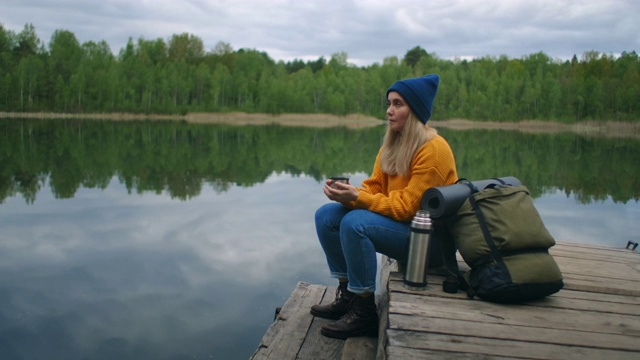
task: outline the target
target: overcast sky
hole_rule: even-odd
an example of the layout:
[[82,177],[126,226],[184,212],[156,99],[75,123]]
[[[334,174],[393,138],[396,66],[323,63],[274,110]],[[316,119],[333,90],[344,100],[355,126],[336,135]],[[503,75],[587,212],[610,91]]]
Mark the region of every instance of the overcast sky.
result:
[[350,63],[362,66],[379,63],[389,56],[403,57],[408,50],[418,46],[444,59],[506,55],[511,58],[518,58],[541,51],[554,58],[565,59],[590,51],[618,55],[623,51],[640,51],[640,0],[337,0],[32,0],[0,0],[0,23],[9,30],[19,33],[28,22],[33,24],[40,39],[48,46],[53,30],[64,29],[73,32],[80,42],[106,40],[117,55],[129,38],[168,39],[174,34],[189,33],[202,39],[206,50],[211,51],[219,41],[230,44],[234,50],[248,48],[266,52],[275,60],[289,61],[294,59],[315,60],[321,56],[328,58],[336,52],[346,52]]

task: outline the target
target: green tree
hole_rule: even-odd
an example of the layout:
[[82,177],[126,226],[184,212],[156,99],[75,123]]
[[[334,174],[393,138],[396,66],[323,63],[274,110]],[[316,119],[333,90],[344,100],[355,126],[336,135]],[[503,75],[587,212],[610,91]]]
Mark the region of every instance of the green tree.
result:
[[31,24],[26,24],[21,32],[17,34],[15,41],[16,42],[13,49],[13,52],[16,58],[21,59],[37,54],[41,44],[41,42],[36,33],[35,27]]
[[404,57],[403,61],[410,67],[413,68],[418,64],[423,57],[425,57],[429,56],[429,55],[426,50],[425,50],[419,46],[417,46],[413,48],[409,50],[408,50]]
[[83,56],[83,51],[74,34],[66,30],[57,30],[53,33],[49,47],[50,59],[49,65],[51,73],[61,76],[66,83],[76,71],[82,60]]
[[516,120],[531,119],[573,121],[588,119],[602,121],[610,119],[633,121],[640,119],[640,62],[635,51],[624,52],[618,57],[590,51],[561,63],[540,52],[519,58],[485,56],[471,60],[445,60],[417,46],[408,50],[401,62],[396,56],[385,57],[381,63],[360,67],[349,64],[346,51],[333,53],[328,63],[323,56],[313,61],[274,62],[267,53],[251,49],[234,50],[229,43],[219,42],[207,53],[201,39],[188,33],[176,34],[165,40],[130,39],[115,57],[105,41],[90,41],[80,46],[74,34],[66,30],[55,30],[47,49],[40,43],[33,25],[27,24],[18,35],[0,26],[0,111],[55,111],[181,113],[200,111],[238,111],[280,113],[289,112],[319,112],[337,114],[361,113],[380,117],[386,106],[386,89],[396,80],[432,73],[439,73],[442,79],[434,116],[440,119],[459,117],[480,120]]
[[195,64],[203,58],[205,53],[203,43],[201,39],[194,35],[186,33],[177,35],[173,35],[169,41],[168,54],[169,60],[173,62],[180,61],[185,61],[191,64]]
[[44,63],[35,55],[31,55],[21,59],[18,66],[19,76],[18,80],[19,84],[20,110],[25,111],[25,110],[32,111],[34,110],[34,99],[38,86],[43,78]]

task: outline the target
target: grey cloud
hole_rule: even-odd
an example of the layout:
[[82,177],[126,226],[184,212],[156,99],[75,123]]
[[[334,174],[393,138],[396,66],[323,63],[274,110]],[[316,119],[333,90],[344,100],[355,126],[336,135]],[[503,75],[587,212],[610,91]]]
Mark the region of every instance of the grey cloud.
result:
[[411,47],[420,46],[444,59],[459,56],[499,56],[520,57],[542,51],[552,57],[567,58],[590,50],[614,54],[638,49],[640,42],[640,27],[636,18],[640,11],[640,2],[629,0],[610,0],[500,1],[496,0],[418,1],[414,0],[382,1],[369,0],[329,1],[258,0],[244,1],[202,0],[178,1],[68,0],[62,1],[23,0],[4,3],[0,21],[6,29],[19,32],[26,23],[33,23],[42,41],[47,45],[54,30],[65,29],[73,32],[81,42],[107,40],[115,54],[122,49],[129,38],[166,39],[172,35],[187,32],[200,37],[208,50],[220,41],[228,42],[234,49],[251,48],[267,52],[274,60],[313,59],[344,51],[352,62],[362,66],[381,61],[388,56],[402,57]]

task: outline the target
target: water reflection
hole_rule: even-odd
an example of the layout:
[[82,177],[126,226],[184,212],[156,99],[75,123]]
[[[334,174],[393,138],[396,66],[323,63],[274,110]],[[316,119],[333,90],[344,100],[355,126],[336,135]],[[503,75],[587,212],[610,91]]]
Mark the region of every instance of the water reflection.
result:
[[199,195],[204,184],[211,186],[218,192],[226,191],[233,184],[249,186],[263,182],[271,173],[308,174],[319,180],[327,173],[368,171],[379,146],[383,128],[370,128],[356,131],[343,128],[320,129],[273,126],[238,126],[190,124],[178,122],[134,122],[122,123],[106,121],[59,120],[0,120],[0,161],[5,169],[0,174],[0,200],[15,194],[21,194],[27,202],[34,202],[45,178],[57,198],[71,198],[80,187],[105,188],[113,176],[117,176],[131,192],[166,192],[176,198],[187,200]]
[[619,248],[624,247],[629,240],[639,241],[640,223],[636,220],[640,219],[640,205],[636,200],[624,203],[614,201],[612,198],[591,202],[587,204],[582,203],[576,194],[566,194],[558,189],[534,200],[535,205],[539,212],[546,226],[554,237],[559,240],[608,246]]
[[233,186],[222,195],[210,189],[188,202],[176,200],[165,194],[128,195],[127,189],[114,178],[105,190],[79,189],[73,200],[58,200],[43,192],[35,205],[28,205],[16,198],[9,199],[0,209],[0,285],[0,307],[2,311],[0,353],[1,359],[42,358],[78,359],[82,358],[157,359],[186,357],[228,359],[247,358],[255,348],[271,320],[276,306],[281,306],[299,280],[321,283],[328,281],[323,258],[310,221],[317,206],[324,202],[318,182],[310,177],[296,178],[275,175],[263,184],[248,188]]
[[[105,189],[115,175],[131,193],[151,192],[166,193],[175,198],[186,200],[199,196],[204,186],[210,186],[218,192],[224,192],[232,185],[252,186],[264,182],[271,173],[304,174],[319,180],[334,174],[344,173],[369,172],[380,143],[383,127],[354,130],[343,128],[322,129],[263,126],[196,125],[177,122],[141,122],[119,123],[104,121],[58,120],[5,120],[0,121],[0,161],[4,168],[0,175],[0,200],[18,194],[30,203],[35,201],[45,178],[57,198],[72,198],[81,187]],[[618,203],[640,199],[640,169],[637,165],[638,140],[585,137],[570,133],[548,134],[529,134],[511,131],[483,130],[460,131],[441,129],[454,151],[460,176],[474,180],[511,175],[518,177],[531,190],[534,197],[560,189],[585,203],[611,198]]]
[[[5,121],[0,128],[0,196],[0,359],[108,359],[249,358],[272,320],[275,307],[281,306],[299,281],[333,285],[314,233],[313,212],[326,201],[321,191],[321,180],[330,175],[350,174],[355,185],[367,176],[379,145],[382,129],[299,129],[274,127],[195,126],[178,123],[145,123]],[[531,189],[544,222],[556,239],[624,247],[628,239],[637,239],[639,228],[637,140],[586,139],[572,134],[536,135],[502,132],[440,130],[453,146],[461,176],[477,179],[509,175],[517,176]]]

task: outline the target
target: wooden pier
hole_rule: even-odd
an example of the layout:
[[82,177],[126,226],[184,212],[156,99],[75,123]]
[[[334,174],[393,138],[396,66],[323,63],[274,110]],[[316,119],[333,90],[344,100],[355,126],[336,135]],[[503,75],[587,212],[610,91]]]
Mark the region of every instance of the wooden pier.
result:
[[[320,334],[320,326],[330,320],[315,318],[308,313],[312,304],[333,301],[335,288],[299,283],[264,336],[251,359],[408,359],[481,358],[504,359],[510,358],[533,359],[631,359],[640,357],[640,253],[626,249],[561,242],[550,250],[563,274],[565,286],[560,292],[541,300],[518,304],[496,304],[476,299],[468,299],[465,293],[449,294],[442,291],[442,277],[434,275],[428,277],[429,285],[426,291],[412,291],[405,289],[394,261],[383,256],[378,303],[381,320],[379,338],[352,338],[345,341],[327,338]],[[460,262],[462,269],[467,266]]]

